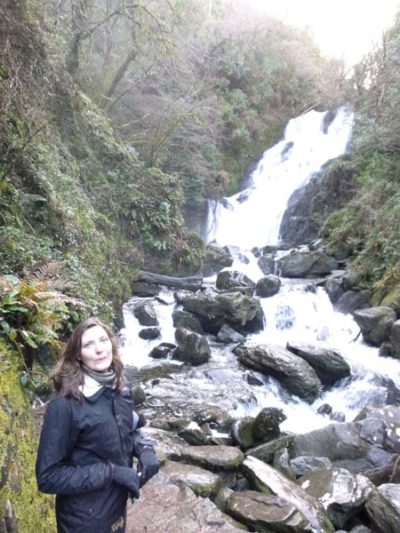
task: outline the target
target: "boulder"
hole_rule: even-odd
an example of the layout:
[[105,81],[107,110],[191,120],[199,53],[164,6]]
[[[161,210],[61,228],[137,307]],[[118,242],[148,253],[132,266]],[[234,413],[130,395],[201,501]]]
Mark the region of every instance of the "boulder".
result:
[[142,281],[133,280],[131,283],[131,290],[133,295],[139,297],[153,297],[158,295],[161,291],[161,287],[148,282]]
[[390,333],[390,353],[391,355],[397,357],[395,358],[400,358],[400,320],[396,320],[392,325]]
[[280,436],[280,423],[284,421],[286,417],[281,409],[273,407],[264,407],[257,415],[254,420],[253,431],[254,440],[265,442],[270,441]]
[[220,342],[228,344],[229,343],[241,343],[245,341],[246,337],[235,330],[229,326],[225,324],[223,324],[217,335],[217,338]]
[[299,456],[324,457],[329,459],[335,467],[343,467],[355,474],[361,473],[373,481],[378,480],[388,480],[391,471],[393,475],[397,475],[394,464],[400,446],[397,431],[399,427],[399,408],[394,406],[387,406],[383,408],[369,408],[364,410],[354,422],[332,424],[305,434],[294,437],[290,447],[290,455],[292,459]]
[[193,465],[189,465],[172,461],[168,461],[159,472],[157,482],[164,484],[172,483],[177,485],[182,484],[186,485],[191,488],[196,495],[204,497],[214,496],[223,485],[223,481],[220,476],[202,468]]
[[364,339],[366,342],[375,346],[379,346],[383,342],[389,339],[392,326],[396,320],[396,313],[391,307],[379,306],[354,311],[353,315],[354,319],[360,328]]
[[224,324],[227,324],[240,332],[256,332],[262,330],[264,326],[264,315],[259,300],[255,298],[235,292],[230,293],[202,293],[182,295],[181,301],[184,309],[189,312],[197,316],[204,330],[209,333],[217,333]]
[[335,309],[343,313],[351,313],[358,309],[364,308],[369,306],[369,302],[372,296],[372,292],[369,290],[359,290],[361,291],[348,290],[343,293],[335,303]]
[[266,463],[272,463],[274,458],[275,454],[280,452],[290,447],[292,442],[293,442],[294,436],[283,435],[269,442],[258,445],[246,451],[246,456],[250,455],[259,459]]
[[324,287],[332,304],[335,304],[345,291],[342,284],[342,280],[338,277],[332,276],[326,280]]
[[142,326],[157,326],[159,325],[157,317],[156,312],[152,303],[147,301],[140,301],[134,303],[133,312],[134,315]]
[[302,358],[310,364],[315,371],[318,377],[323,385],[332,385],[337,381],[343,378],[351,375],[351,370],[349,365],[341,355],[335,351],[330,349],[318,347],[306,344],[287,342],[287,348],[289,351]]
[[206,445],[210,444],[210,435],[206,434],[197,424],[191,424],[178,432],[178,436],[184,439],[188,444],[197,446],[198,445]]
[[145,340],[153,340],[161,336],[161,331],[159,327],[153,327],[143,328],[143,329],[139,331],[138,336],[141,338]]
[[172,432],[161,429],[148,426],[141,428],[141,433],[145,438],[157,443],[156,447],[157,457],[163,464],[167,460],[177,460],[181,459],[181,452],[183,448],[188,447],[188,443],[183,439]]
[[177,328],[175,332],[175,336],[178,346],[173,354],[173,358],[195,366],[197,366],[205,363],[210,359],[211,351],[206,337],[200,335],[184,328]]
[[258,280],[256,286],[256,295],[260,297],[270,297],[278,293],[280,289],[281,285],[281,281],[279,277],[270,273],[269,275],[263,277]]
[[379,487],[371,492],[365,506],[367,513],[375,531],[379,531],[387,533],[398,533],[400,530],[400,484],[387,483],[379,486]]
[[236,347],[233,351],[238,357],[241,363],[268,376],[269,375],[278,380],[289,392],[298,396],[309,402],[313,402],[318,395],[321,387],[321,383],[317,375],[310,365],[303,359],[293,354],[281,346],[269,345],[261,345],[252,347],[240,346]]
[[309,531],[309,522],[305,516],[293,503],[278,496],[267,494],[263,494],[257,491],[251,490],[231,493],[225,502],[226,512],[239,521],[249,526],[251,531],[264,532],[294,532]]
[[250,278],[243,273],[235,270],[225,270],[218,273],[216,281],[216,289],[223,291],[229,290],[228,291],[236,290],[241,291],[251,296],[254,292],[255,284]]
[[253,430],[254,418],[249,416],[242,418],[234,421],[231,428],[231,436],[234,442],[235,443],[240,446],[241,449],[245,450],[253,446],[254,444]]
[[295,477],[300,477],[306,474],[315,470],[324,469],[328,469],[332,467],[332,463],[328,458],[324,457],[298,456],[291,460],[290,461],[290,467]]
[[272,255],[262,255],[257,261],[257,263],[260,269],[264,275],[266,275],[273,274],[275,270],[275,261]]
[[365,456],[371,445],[360,437],[358,427],[353,423],[342,423],[340,424],[331,424],[322,428],[303,434],[294,436],[292,447],[292,457],[302,456],[327,457],[333,462],[343,460],[359,459]]
[[153,348],[149,354],[149,357],[156,359],[164,359],[171,355],[174,350],[176,349],[176,345],[169,343],[164,342],[162,343],[161,343],[157,346]]
[[227,250],[214,245],[209,245],[206,247],[205,254],[203,260],[203,264],[201,269],[204,276],[206,277],[211,276],[216,273],[220,271],[224,268],[231,266],[233,262],[233,258]]
[[178,486],[170,484],[165,485],[157,484],[152,480],[141,489],[140,498],[134,504],[128,503],[126,533],[186,533],[190,532],[215,533],[227,533],[242,532],[245,527],[236,522],[229,516],[223,513],[207,498],[196,496],[190,488],[184,485]]
[[203,329],[200,322],[198,318],[189,313],[182,310],[177,309],[172,313],[173,325],[175,328],[182,327],[190,330],[195,332],[199,334],[203,334]]
[[281,276],[291,278],[299,278],[314,277],[328,274],[337,268],[337,264],[336,260],[322,252],[318,251],[314,251],[312,252],[293,252],[281,257],[278,261],[278,269]]
[[237,470],[243,462],[245,456],[237,447],[220,445],[221,446],[191,446],[182,450],[182,456],[185,461],[211,470]]
[[307,519],[308,523],[303,530],[319,531],[329,533],[335,531],[321,503],[315,498],[307,494],[305,490],[292,481],[288,479],[272,467],[253,457],[249,456],[244,460],[242,468],[245,474],[251,481],[255,487],[262,492],[276,495],[292,505]]
[[350,519],[361,511],[370,493],[373,489],[373,484],[365,476],[358,474],[353,474],[347,470],[342,468],[331,468],[314,470],[303,476],[297,482],[307,493],[320,501],[324,507],[331,521],[336,528],[342,528],[346,527]]

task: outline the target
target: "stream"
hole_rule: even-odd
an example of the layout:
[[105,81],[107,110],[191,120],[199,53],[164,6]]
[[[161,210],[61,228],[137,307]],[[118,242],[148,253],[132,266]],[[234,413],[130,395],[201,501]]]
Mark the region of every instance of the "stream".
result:
[[[123,306],[124,326],[120,333],[122,344],[121,354],[125,366],[136,370],[139,379],[145,380],[146,393],[157,401],[172,398],[219,406],[235,418],[257,414],[263,407],[279,407],[287,418],[280,426],[282,430],[299,434],[330,424],[333,419],[318,412],[321,406],[328,403],[337,420],[351,421],[365,405],[383,406],[387,403],[388,383],[400,389],[400,361],[378,356],[378,349],[366,345],[359,334],[359,328],[350,314],[343,314],[334,309],[327,294],[317,279],[297,279],[281,278],[281,288],[275,296],[260,299],[266,319],[266,326],[261,332],[247,335],[246,345],[273,344],[283,346],[289,341],[330,348],[341,354],[351,367],[351,376],[322,391],[317,400],[310,404],[290,394],[275,379],[241,367],[232,351],[236,344],[222,344],[210,335],[211,358],[208,363],[195,367],[188,367],[177,361],[160,361],[149,357],[150,351],[162,342],[176,343],[172,314],[177,305],[172,291],[164,288],[157,298],[152,298],[162,336],[153,340],[143,340],[138,335],[142,327],[132,312],[133,305],[144,298],[134,297]],[[345,108],[340,108],[335,114],[312,111],[288,122],[283,139],[264,153],[248,182],[246,189],[219,202],[210,201],[206,241],[221,246],[228,246],[235,260],[229,269],[243,272],[255,282],[264,275],[257,264],[257,249],[268,245],[279,247],[279,227],[291,194],[314,177],[326,162],[344,153],[349,146],[353,124],[353,114]],[[152,370],[165,365],[165,378],[152,379]],[[216,276],[203,279],[204,286],[215,286]],[[278,249],[275,259],[291,251]]]

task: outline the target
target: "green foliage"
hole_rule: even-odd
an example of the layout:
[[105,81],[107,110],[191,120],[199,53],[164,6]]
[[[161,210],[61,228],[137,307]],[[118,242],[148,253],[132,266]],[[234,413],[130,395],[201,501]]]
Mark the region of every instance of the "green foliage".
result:
[[13,350],[24,356],[26,364],[31,368],[35,351],[44,346],[57,347],[59,331],[63,329],[69,318],[69,305],[78,308],[83,308],[83,303],[56,291],[48,290],[44,281],[33,274],[30,278],[20,279],[14,276],[0,276],[0,336],[9,346]]
[[[400,260],[400,177],[399,166],[400,160],[392,155],[375,152],[361,160],[360,169],[356,178],[360,187],[356,196],[348,203],[346,207],[334,213],[328,218],[323,227],[322,234],[327,240],[329,248],[332,252],[342,252],[351,257],[353,267],[363,274],[364,280],[380,294],[380,299],[384,297],[386,291],[393,289],[393,271],[397,271]],[[357,153],[352,157],[360,159]]]

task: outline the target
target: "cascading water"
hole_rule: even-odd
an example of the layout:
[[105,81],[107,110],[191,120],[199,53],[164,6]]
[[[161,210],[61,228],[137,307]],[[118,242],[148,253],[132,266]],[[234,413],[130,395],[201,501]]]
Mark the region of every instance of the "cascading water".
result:
[[349,142],[353,124],[353,114],[345,108],[339,108],[330,124],[327,123],[333,117],[328,113],[312,111],[289,121],[282,140],[265,152],[251,176],[249,188],[222,201],[210,201],[206,238],[208,242],[215,241],[219,246],[236,245],[244,249],[263,246],[267,244],[277,245],[279,241],[279,227],[290,196],[297,189],[306,184],[315,173],[319,171],[324,163],[344,153]]
[[[350,315],[345,315],[334,310],[325,291],[315,285],[309,290],[312,280],[282,279],[282,285],[278,295],[260,300],[267,320],[263,332],[247,336],[247,344],[277,344],[285,347],[288,341],[328,347],[337,351],[346,359],[351,368],[352,378],[343,380],[320,396],[312,405],[288,394],[274,379],[259,375],[262,385],[250,385],[232,352],[232,347],[211,342],[212,356],[209,363],[174,375],[167,390],[153,383],[152,395],[161,397],[172,393],[172,389],[177,389],[194,399],[222,406],[236,417],[257,413],[264,407],[281,407],[287,418],[281,425],[282,430],[303,433],[332,422],[328,417],[318,414],[318,408],[326,402],[350,421],[366,405],[384,405],[386,401],[385,379],[400,387],[400,364],[396,359],[378,357],[378,350],[365,345],[359,335],[359,329]],[[208,239],[219,244],[241,247],[231,269],[243,272],[255,282],[263,275],[252,252],[248,252],[252,247],[278,243],[280,222],[288,200],[293,191],[307,182],[327,160],[338,156],[344,152],[351,136],[353,115],[344,108],[338,110],[332,121],[328,125],[327,114],[311,112],[289,122],[285,134],[285,139],[266,152],[251,177],[251,185],[243,192],[230,198],[225,203],[211,204]],[[141,328],[130,310],[135,299],[124,306],[125,329],[121,332],[124,341],[122,354],[125,365],[139,367],[160,364],[147,356],[161,341],[174,343],[174,329],[171,316],[175,303],[172,291],[165,289],[154,303],[163,339],[143,340],[137,336]],[[204,281],[212,285],[215,277]]]

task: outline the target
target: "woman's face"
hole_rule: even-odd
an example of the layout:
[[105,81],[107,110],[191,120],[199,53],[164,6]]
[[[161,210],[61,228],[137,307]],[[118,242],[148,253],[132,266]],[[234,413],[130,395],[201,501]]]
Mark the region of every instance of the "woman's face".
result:
[[106,371],[111,366],[112,360],[112,343],[106,331],[100,326],[96,325],[88,329],[82,334],[81,343],[81,360],[89,369],[101,372]]

